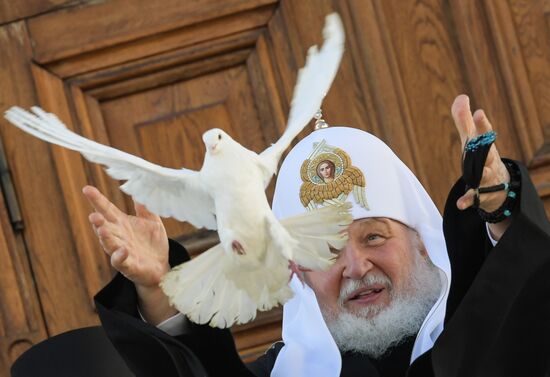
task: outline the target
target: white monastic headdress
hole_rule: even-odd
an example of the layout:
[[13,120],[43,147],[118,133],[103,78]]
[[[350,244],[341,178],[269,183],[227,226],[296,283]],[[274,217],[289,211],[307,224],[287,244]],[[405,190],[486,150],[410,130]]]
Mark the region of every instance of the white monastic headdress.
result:
[[[299,142],[289,153],[282,165],[278,175],[273,204],[274,214],[281,219],[301,213],[312,208],[346,200],[353,204],[352,213],[354,219],[373,217],[385,217],[397,220],[416,230],[420,234],[432,263],[443,271],[446,277],[439,298],[428,314],[417,336],[411,357],[411,362],[432,347],[442,330],[451,278],[450,264],[443,235],[441,215],[425,190],[415,176],[384,142],[364,131],[346,127],[329,127],[315,131]],[[290,284],[296,296],[284,305],[283,324],[283,340],[285,344],[278,356],[271,375],[276,377],[297,376],[336,377],[340,375],[341,365],[340,353],[323,319],[313,291],[294,277]],[[330,170],[326,177],[319,173],[319,166],[324,162]]]

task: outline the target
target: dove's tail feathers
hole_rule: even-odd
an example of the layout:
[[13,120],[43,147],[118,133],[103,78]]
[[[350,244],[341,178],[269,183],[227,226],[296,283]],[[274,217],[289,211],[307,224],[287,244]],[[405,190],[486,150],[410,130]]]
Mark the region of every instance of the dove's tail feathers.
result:
[[161,286],[173,306],[188,317],[192,321],[199,324],[209,323],[212,327],[226,328],[236,324],[244,324],[254,319],[258,310],[265,311],[285,302],[291,297],[291,291],[287,284],[290,274],[284,260],[279,262],[278,272],[264,269],[242,269],[238,262],[239,256],[232,257],[226,254],[221,245],[216,245],[192,260],[176,267],[164,277]]
[[[234,284],[226,279],[224,273],[224,263],[228,260],[221,245],[216,245],[192,260],[176,267],[163,278],[161,285],[163,290],[175,307],[192,321],[199,324],[205,324],[211,322],[217,327],[223,328],[228,327],[239,320],[241,316],[249,321],[255,317],[256,307],[252,301],[242,292],[238,292]],[[241,312],[237,312],[237,303],[238,301]]]
[[342,204],[328,206],[318,209],[313,210],[281,220],[281,223],[293,238],[298,241],[298,247],[294,250],[294,254],[292,260],[296,263],[306,268],[318,270],[324,270],[331,266],[334,260],[335,255],[330,248],[339,249],[343,247],[347,240],[347,235],[346,231],[347,227],[353,220],[350,212],[351,204],[346,202]]

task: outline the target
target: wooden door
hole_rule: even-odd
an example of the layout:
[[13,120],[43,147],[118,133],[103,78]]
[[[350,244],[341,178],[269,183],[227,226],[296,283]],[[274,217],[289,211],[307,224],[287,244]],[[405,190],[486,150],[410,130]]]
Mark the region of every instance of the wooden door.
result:
[[[500,135],[498,143],[506,155],[526,162],[550,213],[550,23],[550,1],[404,0],[214,0],[180,1],[113,0],[107,1],[26,0],[17,2],[0,0],[0,112],[15,104],[26,107],[37,104],[57,114],[72,129],[85,136],[169,167],[200,168],[204,152],[200,136],[207,129],[220,126],[249,148],[259,152],[277,138],[283,130],[297,70],[303,65],[307,47],[320,41],[325,14],[338,10],[346,27],[346,51],[340,70],[323,107],[328,122],[365,129],[383,138],[417,174],[441,209],[448,189],[459,174],[460,145],[448,110],[454,97],[462,91],[470,94],[474,106],[485,108]],[[23,350],[42,339],[70,329],[98,323],[91,297],[114,275],[86,220],[90,209],[79,191],[84,184],[95,184],[124,210],[131,211],[131,203],[99,167],[85,162],[78,154],[45,144],[15,129],[0,119],[0,133],[17,198],[0,203],[0,267],[0,376]],[[253,359],[280,336],[280,309],[260,316],[256,322],[234,329],[238,346],[245,360]],[[195,255],[216,241],[216,235],[170,220],[165,221],[170,236],[183,241]],[[24,228],[12,227],[5,203],[18,203]]]

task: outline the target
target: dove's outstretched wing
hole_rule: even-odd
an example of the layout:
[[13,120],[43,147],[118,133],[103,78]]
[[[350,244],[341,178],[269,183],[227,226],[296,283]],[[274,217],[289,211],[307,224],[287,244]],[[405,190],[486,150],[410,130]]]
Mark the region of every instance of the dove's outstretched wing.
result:
[[260,154],[260,158],[266,169],[266,185],[276,171],[279,160],[292,141],[303,129],[309,122],[320,108],[324,97],[328,91],[338,70],[344,50],[345,35],[341,19],[337,13],[332,13],[326,17],[325,26],[323,32],[324,42],[320,51],[316,45],[310,47],[304,67],[298,72],[297,81],[294,91],[286,129],[278,141]]
[[37,107],[32,108],[34,114],[17,107],[13,107],[5,113],[5,118],[23,131],[41,139],[81,153],[87,160],[107,166],[105,171],[113,178],[127,181],[119,188],[126,193],[130,195],[138,202],[144,205],[152,212],[164,217],[173,217],[181,221],[187,221],[197,227],[205,227],[209,229],[216,229],[216,220],[214,214],[214,204],[212,199],[202,186],[199,172],[187,169],[174,169],[162,167],[130,154],[85,138],[69,130],[54,114],[48,113]]

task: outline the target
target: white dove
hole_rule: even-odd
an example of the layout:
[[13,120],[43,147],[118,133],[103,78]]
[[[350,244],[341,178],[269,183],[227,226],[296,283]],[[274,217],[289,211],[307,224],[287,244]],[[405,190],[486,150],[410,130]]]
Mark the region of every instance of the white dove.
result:
[[161,286],[175,307],[196,323],[208,323],[216,327],[228,327],[236,323],[245,323],[255,318],[257,310],[268,310],[290,298],[292,294],[288,284],[291,274],[289,262],[294,262],[306,268],[325,269],[332,263],[333,257],[328,245],[340,248],[346,240],[342,230],[352,221],[348,206],[335,206],[313,211],[279,222],[272,212],[264,191],[277,169],[279,159],[290,143],[309,122],[319,108],[337,72],[344,51],[344,31],[339,16],[334,13],[326,17],[326,24],[323,32],[325,41],[320,51],[315,45],[309,49],[305,66],[298,73],[286,130],[277,142],[259,154],[245,148],[220,129],[211,129],[202,135],[207,150],[201,171],[165,168],[119,150],[95,142],[73,133],[56,116],[36,107],[32,107],[33,114],[14,106],[5,113],[5,117],[17,127],[43,140],[80,152],[86,159],[106,166],[106,172],[113,178],[127,181],[119,188],[158,215],[189,222],[195,226],[218,230],[220,243],[194,259],[175,268],[164,277]]

